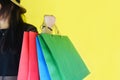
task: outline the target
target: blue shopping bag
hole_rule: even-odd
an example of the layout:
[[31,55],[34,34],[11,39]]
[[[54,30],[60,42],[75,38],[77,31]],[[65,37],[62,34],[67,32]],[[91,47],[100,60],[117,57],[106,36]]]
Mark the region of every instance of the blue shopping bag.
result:
[[38,37],[36,37],[36,42],[37,50],[38,60],[39,72],[40,80],[51,80],[50,77],[48,70],[47,65],[44,58],[43,54],[42,49],[39,42]]

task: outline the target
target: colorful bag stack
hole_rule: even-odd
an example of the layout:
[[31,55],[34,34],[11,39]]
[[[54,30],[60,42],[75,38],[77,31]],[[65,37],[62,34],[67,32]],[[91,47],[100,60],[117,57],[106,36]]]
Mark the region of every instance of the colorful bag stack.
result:
[[[34,32],[25,32],[23,42],[21,55],[19,69],[18,76],[18,80],[83,80],[89,73],[89,71],[84,62],[75,48],[70,40],[67,36],[56,35],[44,33],[42,33],[38,35]],[[28,36],[29,33],[30,35],[31,33],[33,34]],[[25,38],[26,33],[27,35]],[[28,39],[29,37],[29,40],[25,40]],[[34,34],[36,35],[33,35]]]

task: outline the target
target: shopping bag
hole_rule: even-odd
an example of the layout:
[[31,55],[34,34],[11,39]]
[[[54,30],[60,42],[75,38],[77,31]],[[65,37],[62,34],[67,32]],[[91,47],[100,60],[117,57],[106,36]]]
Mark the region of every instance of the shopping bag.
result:
[[28,67],[29,63],[28,65],[29,61],[28,63],[29,51],[29,41],[28,43],[29,39],[29,34],[26,32],[25,31],[23,38],[22,48],[21,53],[19,65],[18,75],[17,80],[28,80]]
[[23,42],[22,47],[20,60],[18,74],[18,78],[16,79],[21,80],[39,80],[38,64],[37,56],[36,43],[36,39],[37,33],[35,32],[30,32],[32,31],[28,32],[24,32]]
[[36,43],[36,39],[37,33],[33,32],[29,32],[29,71],[28,80],[39,80],[39,76],[38,67],[38,63],[37,54]]
[[38,35],[39,40],[43,53],[48,69],[48,70],[50,74],[51,80],[83,80],[83,78],[85,78],[89,73],[89,71],[84,62],[75,48],[70,40],[67,36],[55,35],[45,33],[41,33],[43,34]]
[[41,47],[37,36],[36,39],[36,44],[37,48],[38,62],[39,72],[40,80],[51,80],[50,77],[50,75],[48,71],[47,65],[45,61]]

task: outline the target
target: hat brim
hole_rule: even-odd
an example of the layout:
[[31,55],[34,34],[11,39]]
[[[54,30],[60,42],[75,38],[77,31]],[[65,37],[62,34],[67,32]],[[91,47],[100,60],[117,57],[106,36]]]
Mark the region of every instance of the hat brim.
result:
[[22,13],[26,13],[26,9],[19,4],[16,0],[11,0],[11,2],[12,2],[19,7],[20,7]]

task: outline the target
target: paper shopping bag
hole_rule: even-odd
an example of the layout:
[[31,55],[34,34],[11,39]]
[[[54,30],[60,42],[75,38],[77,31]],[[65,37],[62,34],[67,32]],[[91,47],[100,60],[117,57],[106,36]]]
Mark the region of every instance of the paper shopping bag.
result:
[[36,42],[37,48],[38,60],[39,72],[40,80],[51,80],[50,77],[50,75],[48,71],[47,65],[44,58],[43,53],[41,48],[40,43],[38,39],[38,37],[36,37]]
[[29,70],[28,68],[29,71],[28,80],[39,80],[39,76],[38,65],[37,52],[36,43],[36,39],[37,33],[35,32],[29,32]]
[[18,80],[39,80],[38,64],[37,57],[36,41],[36,39],[37,33],[33,32],[24,32],[23,42],[22,47],[20,60],[19,67],[18,76]]
[[21,53],[19,65],[18,75],[17,80],[28,80],[28,67],[29,63],[28,65],[29,61],[28,62],[29,54],[29,34],[26,32],[25,31],[23,38],[22,48]]
[[47,66],[50,74],[51,80],[83,80],[83,78],[85,78],[89,73],[89,71],[84,62],[83,59],[82,59],[77,51],[68,37],[66,36],[55,35],[42,33],[43,34],[38,35],[39,41],[44,55]]

